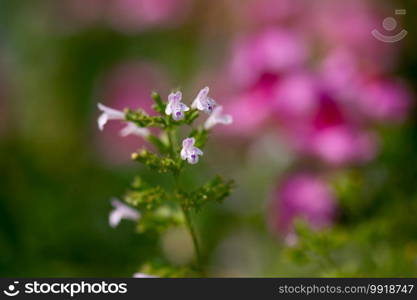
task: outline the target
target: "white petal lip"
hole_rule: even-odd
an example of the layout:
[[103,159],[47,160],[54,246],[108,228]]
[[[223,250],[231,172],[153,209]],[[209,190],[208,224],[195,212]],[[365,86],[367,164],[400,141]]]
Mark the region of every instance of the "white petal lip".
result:
[[98,119],[98,126],[101,131],[105,128],[104,127],[109,120],[124,120],[125,116],[124,112],[110,108],[100,103],[98,103],[98,109],[102,111],[102,113]]
[[130,220],[135,221],[139,220],[140,216],[140,213],[136,210],[126,205],[114,197],[111,201],[111,203],[114,208],[110,213],[109,216],[109,225],[113,228],[114,228],[119,224],[122,219],[126,219]]
[[181,151],[181,156],[182,160],[187,160],[187,162],[191,164],[195,164],[198,163],[200,154],[201,155],[203,155],[203,152],[198,148],[194,146],[195,142],[195,138],[187,138],[183,140],[182,145],[183,147]]

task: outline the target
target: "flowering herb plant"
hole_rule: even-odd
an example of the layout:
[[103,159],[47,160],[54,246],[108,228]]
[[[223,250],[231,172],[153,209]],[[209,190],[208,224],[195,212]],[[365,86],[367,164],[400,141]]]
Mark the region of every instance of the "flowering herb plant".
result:
[[[107,122],[111,120],[118,120],[127,124],[120,132],[121,136],[135,135],[147,140],[158,151],[154,152],[148,149],[142,149],[132,154],[132,159],[145,165],[155,172],[160,173],[171,173],[174,183],[172,189],[167,189],[161,186],[147,183],[139,176],[135,177],[128,191],[124,196],[124,203],[116,199],[111,200],[114,208],[109,217],[109,226],[116,227],[123,218],[137,222],[137,229],[139,233],[150,231],[160,235],[168,228],[172,226],[186,226],[191,236],[194,248],[195,258],[191,264],[183,269],[174,271],[170,266],[156,267],[150,264],[143,266],[139,273],[133,276],[139,278],[161,276],[203,276],[202,254],[199,238],[192,218],[209,202],[221,202],[229,195],[234,184],[232,180],[225,181],[222,177],[217,176],[199,187],[182,186],[180,178],[187,164],[193,165],[197,164],[204,154],[201,149],[205,146],[210,132],[215,125],[220,124],[227,125],[233,122],[232,117],[223,113],[222,106],[218,106],[214,100],[208,96],[209,88],[207,87],[200,91],[190,107],[182,102],[182,93],[178,91],[172,92],[168,97],[168,101],[164,102],[159,94],[153,92],[152,97],[155,103],[153,108],[157,114],[153,117],[142,110],[134,111],[130,109],[119,111],[98,103],[98,107],[102,112],[98,120],[99,129],[103,130]],[[201,111],[209,116],[202,126],[194,127],[193,123],[199,116]],[[188,127],[189,132],[185,137],[180,138],[180,127]],[[156,136],[149,128],[158,128],[160,133]]]

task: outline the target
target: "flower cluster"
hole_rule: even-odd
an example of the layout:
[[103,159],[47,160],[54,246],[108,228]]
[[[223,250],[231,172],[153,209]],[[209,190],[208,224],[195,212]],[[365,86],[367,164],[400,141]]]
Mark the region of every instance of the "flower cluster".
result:
[[[158,94],[154,93],[152,97],[155,103],[153,108],[157,115],[150,115],[143,110],[116,110],[99,103],[97,108],[102,112],[97,121],[99,129],[103,130],[108,122],[116,120],[127,124],[120,132],[121,136],[134,135],[144,139],[158,149],[160,153],[154,153],[146,148],[132,154],[132,159],[142,163],[158,173],[172,173],[175,183],[173,188],[169,189],[162,186],[149,184],[139,177],[136,177],[124,198],[129,206],[116,199],[112,200],[113,209],[109,216],[109,223],[111,227],[116,227],[123,218],[136,222],[138,232],[150,231],[159,234],[170,226],[185,225],[189,230],[193,240],[197,259],[191,267],[190,272],[202,272],[202,267],[199,258],[201,254],[197,236],[191,220],[191,213],[199,211],[205,203],[210,201],[221,202],[229,195],[233,185],[233,181],[226,181],[218,176],[202,186],[192,189],[188,186],[185,190],[180,183],[180,177],[185,167],[185,162],[192,165],[197,164],[203,153],[201,149],[205,144],[210,130],[217,124],[229,125],[233,122],[232,115],[223,114],[223,106],[218,106],[214,100],[208,96],[209,88],[207,87],[200,91],[190,107],[183,103],[182,94],[179,90],[168,95],[168,101],[164,102]],[[182,146],[179,150],[178,134],[180,126],[191,126],[198,117],[201,111],[209,115],[205,122],[196,128],[192,128],[190,134],[182,140]],[[138,278],[162,276],[166,273],[152,269],[151,273],[142,270],[134,275]],[[159,129],[160,135],[154,135],[151,126]]]

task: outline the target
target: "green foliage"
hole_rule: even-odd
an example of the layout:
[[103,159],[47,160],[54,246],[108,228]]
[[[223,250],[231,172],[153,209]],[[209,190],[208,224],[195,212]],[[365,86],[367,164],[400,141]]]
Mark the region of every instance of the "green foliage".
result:
[[148,231],[160,233],[164,231],[171,226],[176,226],[184,224],[184,218],[179,208],[172,205],[163,205],[151,211],[145,211],[139,221],[137,225],[137,231],[140,233],[146,232]]
[[127,192],[125,196],[125,201],[129,204],[137,208],[141,211],[150,211],[154,210],[167,200],[167,196],[163,188],[159,186],[150,186],[142,182],[142,180],[138,177],[136,177],[132,185],[132,189]]
[[126,121],[132,122],[136,124],[137,126],[142,127],[152,127],[165,128],[169,125],[168,124],[165,118],[160,116],[149,116],[145,111],[141,110],[134,111],[130,109],[126,109],[125,112],[125,117]]
[[160,173],[164,173],[171,172],[175,174],[179,173],[180,166],[180,162],[176,161],[169,157],[161,157],[156,154],[152,153],[145,149],[144,149],[139,152],[132,154],[132,159],[142,163],[151,169]]

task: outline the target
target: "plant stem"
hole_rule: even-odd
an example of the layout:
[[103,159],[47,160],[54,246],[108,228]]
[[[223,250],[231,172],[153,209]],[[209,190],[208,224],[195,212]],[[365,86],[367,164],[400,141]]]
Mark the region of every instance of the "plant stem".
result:
[[168,140],[170,145],[172,158],[175,158],[176,155],[175,150],[176,146],[175,141],[175,134],[172,129],[167,131]]

